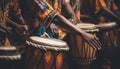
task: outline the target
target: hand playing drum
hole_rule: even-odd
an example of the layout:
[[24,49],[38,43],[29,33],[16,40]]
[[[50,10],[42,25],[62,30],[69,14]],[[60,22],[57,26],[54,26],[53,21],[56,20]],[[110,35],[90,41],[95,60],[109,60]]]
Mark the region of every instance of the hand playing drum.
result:
[[95,28],[95,25],[94,24],[86,23],[80,23],[75,26],[78,28],[83,30],[85,31],[83,31],[81,36],[75,32],[70,32],[67,36],[66,40],[68,40],[67,42],[70,48],[69,54],[71,59],[70,59],[73,64],[74,64],[73,67],[74,65],[79,67],[79,65],[87,65],[92,64],[90,63],[94,60],[96,60],[96,51],[102,48],[100,47],[101,43],[99,43],[99,41],[96,37],[96,33],[100,32],[99,31],[99,29]]
[[[78,26],[78,28],[83,30],[86,31],[82,33],[83,39],[87,40],[85,41],[88,42],[89,45],[93,47],[93,49],[98,50],[100,50],[102,45],[98,38],[93,34],[89,34],[92,33],[94,33],[99,31],[100,30],[96,27],[97,26],[91,23],[80,23],[76,25],[77,28]],[[86,34],[86,32],[87,32],[87,33]]]
[[89,44],[96,50],[100,50],[102,45],[98,38],[94,36],[91,34],[87,33],[83,33],[83,37],[86,41],[87,43],[88,41],[88,45]]
[[64,17],[62,15],[58,14],[59,13],[55,11],[52,7],[53,6],[51,6],[47,3],[42,0],[34,0],[37,4],[42,12],[43,13],[39,13],[40,18],[43,18],[44,21],[42,22],[45,24],[46,28],[50,25],[51,21],[59,25],[59,26],[63,26],[62,27],[71,31],[72,31],[76,32],[82,36],[83,36],[83,37],[88,43],[89,44],[96,50],[100,50],[101,48],[101,44],[98,38],[88,33],[87,33],[84,31],[78,28]]

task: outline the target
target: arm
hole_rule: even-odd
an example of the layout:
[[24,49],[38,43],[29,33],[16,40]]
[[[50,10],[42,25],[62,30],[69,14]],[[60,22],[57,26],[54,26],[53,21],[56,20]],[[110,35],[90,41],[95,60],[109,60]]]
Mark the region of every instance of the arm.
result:
[[[41,0],[37,1],[39,0],[35,0],[35,1],[38,5],[41,11],[42,9],[42,12],[39,12],[40,19],[42,17],[43,18],[45,22],[42,23],[47,25],[44,26],[50,26],[48,25],[52,22],[50,21],[56,21],[54,22],[66,29],[70,29],[68,30],[76,32],[84,38],[93,48],[98,50],[101,49],[101,44],[98,39],[99,38],[97,38],[90,34],[85,32],[85,31],[82,30],[78,28],[64,17],[58,13],[48,4]],[[47,8],[46,6],[47,4]]]
[[98,17],[101,15],[105,17],[107,19],[112,21],[116,21],[117,24],[120,25],[119,23],[120,21],[120,17],[110,10],[106,8],[101,7],[103,8],[99,9],[101,10],[97,12],[96,15]]
[[6,26],[1,23],[0,24],[0,28],[3,29],[8,32],[11,33],[12,28],[11,30],[11,28]]
[[14,27],[17,29],[14,29],[18,31],[16,32],[19,32],[21,34],[26,34],[26,33],[28,30],[28,26],[27,26],[25,21],[22,15],[21,9],[19,5],[19,2],[17,1],[11,1],[10,5],[10,9],[9,18],[7,17],[5,17],[6,21]]
[[62,4],[63,6],[63,10],[66,11],[65,15],[66,13],[69,18],[70,16],[71,21],[73,24],[77,24],[77,19],[73,9],[70,4],[69,1],[70,0],[63,0]]
[[17,27],[20,25],[26,25],[27,26],[22,14],[20,6],[18,0],[14,1],[10,1],[10,11],[9,9],[10,13],[9,11],[9,17],[5,17],[7,18],[5,19],[13,25]]
[[99,38],[97,38],[92,35],[88,33],[87,33],[81,29],[78,28],[64,17],[62,15],[58,14],[58,16],[57,14],[55,18],[56,19],[52,20],[57,22],[54,22],[61,26],[65,28],[66,29],[70,29],[68,30],[73,31],[77,33],[81,36],[84,38],[82,39],[84,39],[94,48],[98,50],[101,49],[101,44],[98,39]]

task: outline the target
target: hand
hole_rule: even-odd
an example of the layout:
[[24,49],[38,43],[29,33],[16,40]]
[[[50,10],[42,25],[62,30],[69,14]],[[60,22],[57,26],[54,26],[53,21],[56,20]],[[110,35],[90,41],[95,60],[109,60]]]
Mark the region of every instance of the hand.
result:
[[96,50],[100,50],[102,45],[98,38],[93,35],[88,33],[84,33],[83,37],[89,45],[90,45]]
[[[11,32],[12,30],[12,28],[10,27],[5,26],[7,25],[0,24],[0,29],[7,32],[9,33],[13,33]],[[1,29],[1,28],[2,28],[3,29]]]
[[58,26],[54,25],[56,24],[51,23],[50,28],[53,34],[56,33],[54,34],[58,34]]
[[76,19],[77,18],[72,18],[74,19],[69,19],[69,21],[75,25],[78,23]]
[[27,35],[28,33],[28,26],[26,25],[19,25],[17,28],[17,32],[21,35]]
[[16,28],[19,30],[28,30],[28,26],[26,25],[20,25]]
[[5,30],[9,33],[13,33],[11,32],[12,30],[12,28],[8,27],[7,28],[9,29]]

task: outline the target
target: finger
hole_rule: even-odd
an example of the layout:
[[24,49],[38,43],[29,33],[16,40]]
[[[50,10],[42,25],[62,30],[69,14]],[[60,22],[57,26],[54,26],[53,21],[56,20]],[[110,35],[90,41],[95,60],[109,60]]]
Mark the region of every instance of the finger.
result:
[[102,45],[98,38],[94,38],[95,41],[99,48],[97,49],[100,50],[101,49]]
[[88,42],[88,43],[94,50],[98,50],[97,49],[93,43],[91,42],[93,41]]
[[98,51],[99,49],[100,51],[101,47],[99,44],[99,41],[95,39],[92,39],[93,44],[94,44]]
[[91,42],[98,51],[101,47],[99,47],[99,45],[95,39],[92,39]]
[[42,5],[39,1],[35,0],[34,0],[38,5],[41,9]]
[[88,42],[89,44],[89,45],[95,49],[96,50],[97,50],[96,45],[92,39]]
[[100,48],[101,46],[102,48],[102,43],[100,42],[98,38],[95,38],[95,39],[98,43]]
[[40,7],[44,7],[45,3],[41,0],[34,0]]
[[42,0],[38,0],[39,3],[44,6],[46,3],[46,2]]
[[45,5],[45,2],[42,0],[39,2],[43,5]]
[[93,41],[95,46],[96,46],[96,48],[100,49],[101,48],[101,44],[98,38],[96,37],[95,37],[91,40]]

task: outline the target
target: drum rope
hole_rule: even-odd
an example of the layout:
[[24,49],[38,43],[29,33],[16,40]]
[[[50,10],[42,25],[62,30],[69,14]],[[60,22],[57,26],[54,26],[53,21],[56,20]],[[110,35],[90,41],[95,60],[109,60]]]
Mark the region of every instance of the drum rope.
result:
[[45,45],[45,46],[37,44],[34,43],[30,41],[26,41],[27,44],[32,46],[38,48],[42,49],[46,51],[49,49],[55,50],[58,51],[65,50],[63,51],[68,51],[69,49],[67,46],[62,48],[63,47],[60,47],[56,48],[58,47],[53,47],[52,45],[52,47],[49,45]]
[[19,60],[21,57],[21,55],[17,54],[19,55],[10,55],[12,56],[4,55],[0,55],[0,61],[1,59],[4,60],[2,59],[7,60]]

